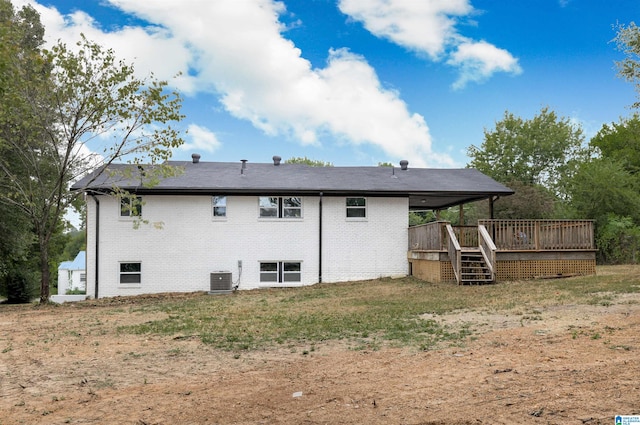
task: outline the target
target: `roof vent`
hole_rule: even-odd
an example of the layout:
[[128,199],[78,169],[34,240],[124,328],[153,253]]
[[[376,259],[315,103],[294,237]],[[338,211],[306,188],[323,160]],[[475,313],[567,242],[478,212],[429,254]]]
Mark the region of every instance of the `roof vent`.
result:
[[409,162],[406,160],[401,160],[400,163],[401,170],[407,170]]
[[275,155],[277,156],[273,156],[273,160],[274,166],[279,166],[281,162],[282,157]]
[[192,159],[192,162],[195,164],[199,163],[201,156],[200,154],[195,153],[191,155]]
[[246,169],[246,164],[248,160],[244,159],[242,159],[240,160],[242,164],[241,167],[241,174],[244,174],[244,170]]

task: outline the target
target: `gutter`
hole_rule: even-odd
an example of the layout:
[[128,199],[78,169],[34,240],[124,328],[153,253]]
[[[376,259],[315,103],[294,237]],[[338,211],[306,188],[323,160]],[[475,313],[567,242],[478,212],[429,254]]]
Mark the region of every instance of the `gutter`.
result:
[[100,203],[97,197],[92,193],[88,193],[94,200],[96,204],[96,227],[95,232],[96,230],[95,251],[95,299],[98,299],[99,293],[99,230],[100,208]]

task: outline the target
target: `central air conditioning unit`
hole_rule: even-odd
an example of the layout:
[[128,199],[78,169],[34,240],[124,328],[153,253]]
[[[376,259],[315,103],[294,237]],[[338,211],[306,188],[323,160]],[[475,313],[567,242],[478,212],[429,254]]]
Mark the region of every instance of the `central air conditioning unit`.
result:
[[227,271],[219,271],[210,273],[210,294],[224,294],[232,292],[232,273]]

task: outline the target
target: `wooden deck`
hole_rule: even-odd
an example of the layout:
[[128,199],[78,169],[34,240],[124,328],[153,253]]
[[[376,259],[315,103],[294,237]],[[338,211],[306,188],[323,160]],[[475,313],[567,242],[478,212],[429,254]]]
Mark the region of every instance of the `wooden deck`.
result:
[[460,283],[481,283],[499,280],[513,280],[581,274],[595,274],[595,250],[593,221],[587,220],[479,220],[477,226],[452,226],[449,222],[439,221],[409,228],[409,238],[408,257],[413,275],[432,281],[456,281]]

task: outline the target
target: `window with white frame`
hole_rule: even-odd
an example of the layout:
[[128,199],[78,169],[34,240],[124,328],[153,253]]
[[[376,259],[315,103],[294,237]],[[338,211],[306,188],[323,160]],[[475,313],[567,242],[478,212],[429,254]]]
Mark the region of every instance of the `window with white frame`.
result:
[[272,217],[275,218],[302,218],[302,197],[259,197],[259,217],[264,218]]
[[219,218],[226,217],[227,209],[227,200],[226,196],[213,196],[212,198],[213,218]]
[[138,196],[122,196],[120,199],[120,217],[137,217],[141,216],[142,210],[142,197]]
[[278,205],[279,207],[278,197],[259,197],[259,204],[260,214],[259,212],[260,217],[278,217]]
[[366,218],[366,198],[362,197],[346,197],[346,218]]
[[260,262],[260,282],[284,283],[295,282],[301,282],[301,262],[290,262],[281,261],[277,262]]
[[141,262],[123,262],[118,266],[120,266],[119,279],[120,284],[125,284],[123,285],[132,284],[141,284]]

